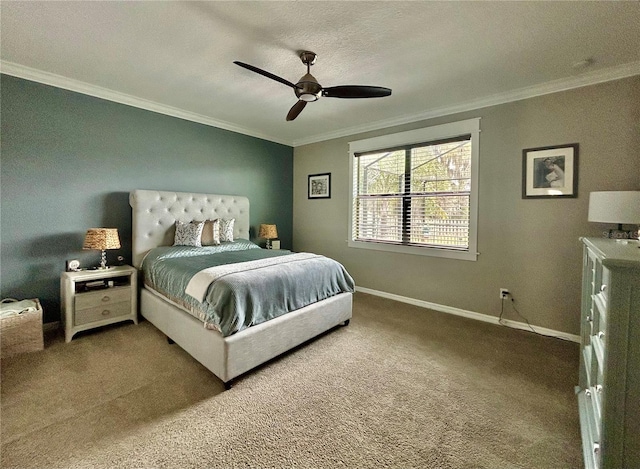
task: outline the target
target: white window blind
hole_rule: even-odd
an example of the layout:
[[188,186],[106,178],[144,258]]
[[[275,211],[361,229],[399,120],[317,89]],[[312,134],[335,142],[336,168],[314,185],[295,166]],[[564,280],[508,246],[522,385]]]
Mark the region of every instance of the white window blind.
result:
[[367,151],[352,151],[352,180],[351,234],[350,245],[356,247],[370,247],[383,250],[399,250],[394,248],[425,248],[442,251],[469,253],[475,258],[475,219],[473,214],[475,206],[473,180],[474,145],[472,132],[456,136]]

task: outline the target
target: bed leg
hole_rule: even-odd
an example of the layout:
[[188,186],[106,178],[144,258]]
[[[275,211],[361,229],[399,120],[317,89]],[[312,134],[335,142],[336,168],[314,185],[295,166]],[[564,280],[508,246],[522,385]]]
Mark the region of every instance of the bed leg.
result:
[[229,380],[229,381],[223,383],[224,385],[225,390],[227,391],[231,389],[234,383],[233,384],[233,380]]
[[345,326],[345,327],[349,325],[350,323],[350,319],[348,319],[344,321],[343,326]]
[[168,337],[167,336],[167,340],[168,344],[175,344],[175,341]]

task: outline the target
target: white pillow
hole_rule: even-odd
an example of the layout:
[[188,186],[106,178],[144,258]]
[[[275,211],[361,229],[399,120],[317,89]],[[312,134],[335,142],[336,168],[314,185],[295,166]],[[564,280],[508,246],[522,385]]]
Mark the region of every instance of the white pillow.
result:
[[220,242],[230,242],[234,241],[234,225],[235,219],[219,219],[220,224]]
[[180,221],[176,221],[175,228],[174,246],[189,246],[202,247],[201,238],[204,225],[204,222],[195,222],[185,223]]

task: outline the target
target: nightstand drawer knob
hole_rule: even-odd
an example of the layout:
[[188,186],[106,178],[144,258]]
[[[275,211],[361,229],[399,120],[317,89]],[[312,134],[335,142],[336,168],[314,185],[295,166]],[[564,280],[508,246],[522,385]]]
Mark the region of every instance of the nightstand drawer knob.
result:
[[103,310],[102,313],[103,316],[106,316],[110,314],[111,312],[108,310]]
[[110,297],[106,295],[102,298],[102,302],[106,302],[110,301]]

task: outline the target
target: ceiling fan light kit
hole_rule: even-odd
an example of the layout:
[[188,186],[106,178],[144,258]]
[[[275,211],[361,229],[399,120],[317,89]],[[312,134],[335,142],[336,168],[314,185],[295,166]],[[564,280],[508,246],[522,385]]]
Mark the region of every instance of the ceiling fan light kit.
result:
[[326,97],[354,99],[383,97],[391,95],[392,90],[388,88],[376,86],[350,85],[344,85],[326,88],[323,88],[314,77],[310,73],[310,66],[316,63],[317,56],[314,52],[308,51],[302,51],[300,54],[300,59],[307,67],[307,73],[295,84],[278,76],[254,66],[238,61],[233,62],[242,67],[293,88],[298,101],[290,110],[286,118],[287,121],[294,120],[302,111],[308,102],[313,102],[318,100],[321,96]]
[[311,102],[318,100],[322,91],[322,88],[314,77],[309,73],[306,73],[300,80],[296,85],[296,88],[294,89],[296,96],[300,99],[304,101]]

